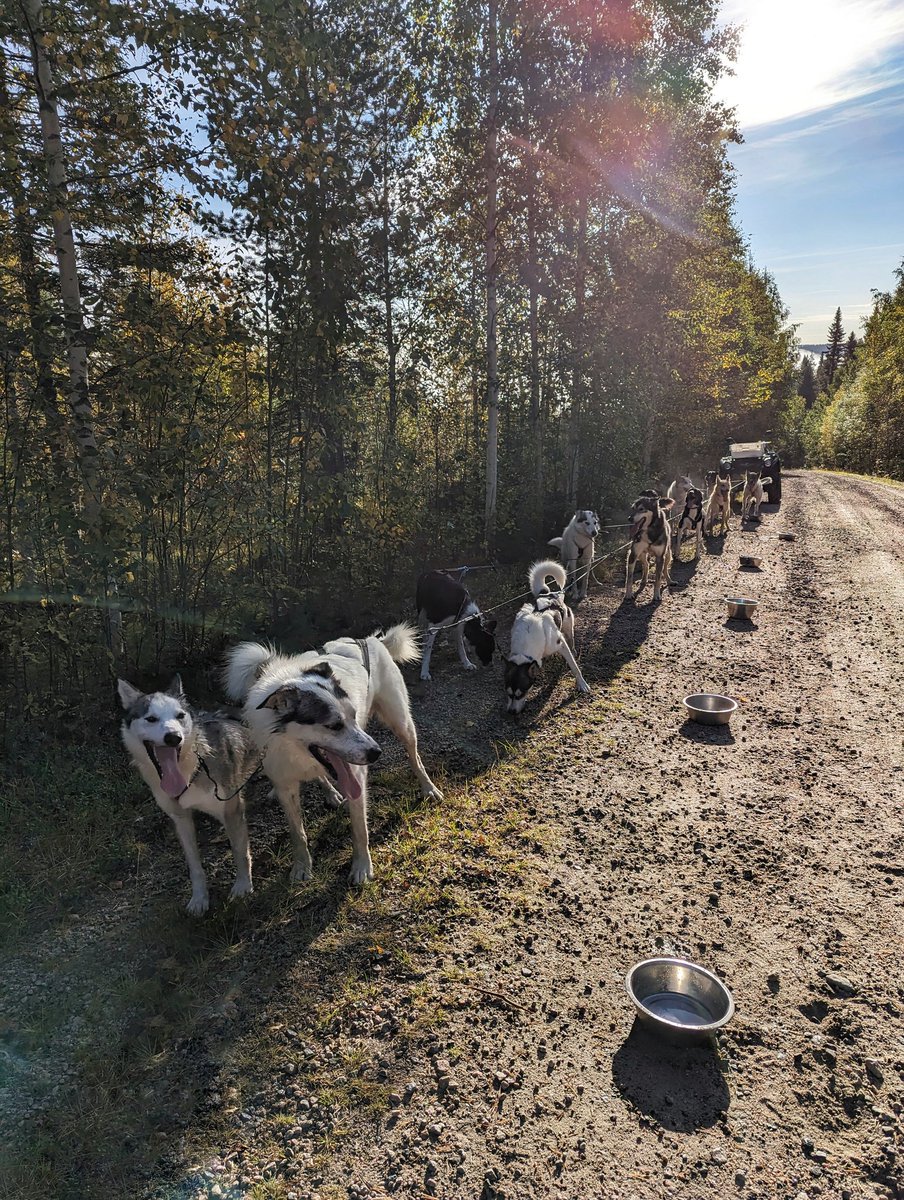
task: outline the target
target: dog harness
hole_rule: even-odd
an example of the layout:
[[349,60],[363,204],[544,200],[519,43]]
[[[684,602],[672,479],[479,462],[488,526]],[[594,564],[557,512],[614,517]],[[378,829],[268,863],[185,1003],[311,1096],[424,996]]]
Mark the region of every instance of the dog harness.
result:
[[363,664],[366,674],[370,677],[370,654],[366,639],[355,639],[355,643],[361,651]]

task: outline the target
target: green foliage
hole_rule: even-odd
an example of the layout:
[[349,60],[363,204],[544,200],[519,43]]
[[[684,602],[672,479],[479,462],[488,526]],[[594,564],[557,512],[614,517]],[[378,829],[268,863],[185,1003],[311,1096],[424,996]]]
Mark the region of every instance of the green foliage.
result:
[[[87,693],[106,696],[112,669],[149,675],[191,662],[205,691],[225,636],[254,632],[298,643],[406,611],[416,570],[482,559],[483,461],[485,452],[484,161],[488,82],[482,5],[335,0],[316,6],[65,0],[44,15],[62,125],[90,353],[89,373],[105,505],[88,543],[71,425],[63,401],[67,336],[47,234],[49,215],[27,34],[20,8],[3,8],[0,30],[0,284],[5,435],[0,456],[0,552],[8,603],[3,619],[5,676],[20,705],[63,710]],[[730,41],[716,26],[717,5],[619,4],[499,5],[499,540],[514,557],[527,558],[565,518],[571,495],[616,517],[639,484],[683,470],[709,468],[726,434],[761,434],[793,389],[792,338],[773,280],[751,267],[732,215],[732,181],[724,144],[738,135],[711,93]]]
[[849,337],[842,365],[836,373],[834,388],[805,413],[789,405],[783,417],[790,436],[799,439],[809,463],[900,479],[904,478],[904,265],[897,270],[898,285],[892,293],[876,293],[873,311],[867,320],[863,340]]

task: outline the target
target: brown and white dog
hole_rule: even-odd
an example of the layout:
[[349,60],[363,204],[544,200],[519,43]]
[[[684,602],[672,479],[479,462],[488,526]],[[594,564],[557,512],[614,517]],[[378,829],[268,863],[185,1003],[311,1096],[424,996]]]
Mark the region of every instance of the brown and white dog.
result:
[[704,531],[709,535],[713,534],[716,521],[720,523],[720,535],[729,532],[729,521],[731,506],[731,477],[718,475],[707,501]]
[[764,486],[772,483],[771,477],[762,478],[760,470],[747,470],[742,502],[742,519],[748,520],[753,519],[760,520],[760,507],[764,498]]
[[628,550],[626,565],[625,601],[632,597],[634,570],[639,561],[642,565],[642,578],[638,592],[643,590],[648,578],[650,559],[655,562],[654,590],[653,599],[658,602],[661,597],[661,584],[669,584],[669,570],[672,558],[669,514],[675,502],[669,498],[662,498],[654,491],[647,491],[641,495],[632,507],[630,515],[631,543]]

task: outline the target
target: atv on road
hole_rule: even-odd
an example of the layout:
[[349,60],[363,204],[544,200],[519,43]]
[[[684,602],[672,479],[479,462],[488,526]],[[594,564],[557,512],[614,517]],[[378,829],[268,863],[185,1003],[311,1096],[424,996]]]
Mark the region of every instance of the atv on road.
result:
[[721,475],[730,474],[735,482],[743,480],[748,470],[759,470],[764,481],[768,478],[770,482],[764,484],[767,503],[776,504],[781,501],[782,488],[781,473],[781,460],[778,452],[773,449],[767,440],[750,442],[730,442],[727,454],[720,460],[719,469]]

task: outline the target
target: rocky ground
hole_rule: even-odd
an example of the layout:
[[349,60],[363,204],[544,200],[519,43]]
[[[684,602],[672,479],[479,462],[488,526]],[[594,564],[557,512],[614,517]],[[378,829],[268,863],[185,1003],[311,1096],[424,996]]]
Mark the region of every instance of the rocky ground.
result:
[[[38,1117],[49,1139],[22,1181],[55,1196],[240,1197],[321,1200],[408,1197],[636,1200],[709,1197],[898,1197],[902,1190],[904,831],[900,698],[904,681],[904,549],[899,530],[900,490],[849,478],[802,472],[786,477],[782,508],[710,545],[704,559],[676,566],[673,587],[656,607],[647,592],[625,606],[612,578],[592,590],[578,617],[582,665],[593,695],[577,698],[570,676],[547,666],[547,684],[519,721],[504,716],[500,668],[466,676],[450,653],[435,652],[432,684],[411,684],[425,761],[442,767],[447,799],[433,810],[411,799],[405,774],[390,767],[374,784],[376,884],[350,896],[341,881],[348,855],[341,815],[315,825],[320,867],[312,885],[286,893],[284,833],[263,804],[252,819],[259,894],[250,903],[188,927],[176,908],[184,888],[174,856],[153,895],[126,879],[116,914],[134,890],[135,937],[116,946],[155,987],[139,997],[108,1056],[115,1070],[89,1079],[94,1104],[112,1086],[132,1152],[112,1158],[81,1136],[46,1103]],[[715,970],[734,991],[738,1015],[713,1048],[669,1051],[634,1028],[622,981],[632,963],[659,952],[689,956]],[[743,703],[729,729],[684,724],[681,699],[695,690],[727,691]],[[754,623],[727,622],[722,597],[741,591],[762,601]],[[760,573],[738,572],[737,554],[755,551],[766,560]],[[219,840],[204,851],[226,858]]]

